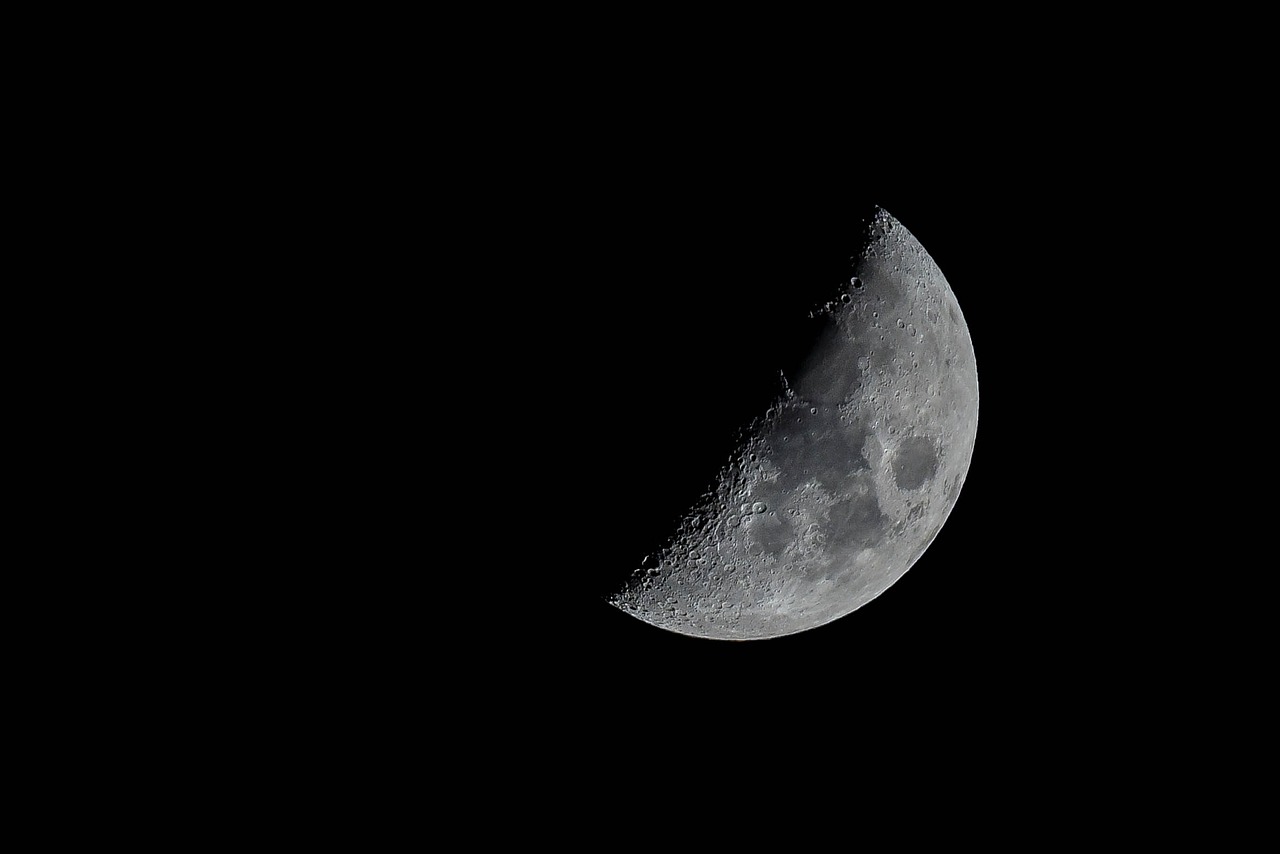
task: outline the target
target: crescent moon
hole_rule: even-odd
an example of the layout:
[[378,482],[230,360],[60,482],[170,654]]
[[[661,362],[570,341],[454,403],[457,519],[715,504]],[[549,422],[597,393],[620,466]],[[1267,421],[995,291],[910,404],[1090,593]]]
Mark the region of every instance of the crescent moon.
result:
[[609,603],[654,626],[690,636],[731,640],[766,639],[798,633],[846,616],[877,597],[907,572],[935,538],[954,507],[970,465],[977,430],[979,397],[975,356],[968,327],[948,281],[919,241],[888,212],[877,208],[863,251],[855,258],[851,281],[817,312],[825,329],[794,378],[783,377],[774,403],[748,426],[710,491],[688,511],[669,540],[628,577]]

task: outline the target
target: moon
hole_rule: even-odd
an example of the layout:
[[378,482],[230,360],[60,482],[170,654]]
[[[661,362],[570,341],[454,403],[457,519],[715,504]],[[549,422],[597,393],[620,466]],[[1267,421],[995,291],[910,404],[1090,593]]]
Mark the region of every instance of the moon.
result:
[[947,280],[920,242],[896,219],[878,207],[852,266],[852,277],[814,315],[824,327],[795,377],[780,376],[777,397],[739,435],[728,461],[705,494],[685,515],[674,532],[609,598],[610,604],[656,627],[695,637],[731,640],[767,639],[798,633],[846,616],[877,597],[907,572],[935,538],[956,503],[969,468],[977,430],[979,396],[975,356],[967,324]]

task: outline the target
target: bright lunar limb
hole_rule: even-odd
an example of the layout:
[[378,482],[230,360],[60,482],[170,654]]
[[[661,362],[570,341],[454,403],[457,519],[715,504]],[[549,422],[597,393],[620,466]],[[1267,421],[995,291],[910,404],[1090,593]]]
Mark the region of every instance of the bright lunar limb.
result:
[[911,233],[883,209],[878,208],[865,249],[855,260],[851,281],[821,310],[826,328],[793,381],[784,380],[775,403],[750,426],[711,490],[688,512],[667,544],[637,569],[609,601],[647,623],[687,635],[730,640],[764,639],[797,633],[845,616],[876,597],[903,575],[932,542],[954,506],[970,464],[978,419],[978,384],[973,345],[959,305],[937,265]]

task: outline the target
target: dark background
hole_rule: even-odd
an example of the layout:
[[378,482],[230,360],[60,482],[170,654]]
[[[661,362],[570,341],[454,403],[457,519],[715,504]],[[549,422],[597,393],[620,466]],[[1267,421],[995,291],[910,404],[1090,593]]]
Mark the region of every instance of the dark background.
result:
[[[716,87],[652,87],[648,61],[636,64],[636,91],[576,67],[562,86],[533,77],[479,95],[455,79],[404,95],[386,85],[348,87],[364,115],[344,116],[334,87],[313,84],[318,122],[280,137],[255,126],[204,157],[178,160],[220,192],[173,192],[198,204],[225,194],[210,246],[180,256],[171,269],[210,256],[220,268],[200,297],[232,318],[204,348],[214,361],[243,360],[243,378],[216,373],[229,405],[203,404],[193,421],[227,419],[229,427],[175,455],[175,477],[192,455],[223,470],[228,496],[212,519],[215,566],[197,573],[190,608],[211,600],[217,617],[207,633],[216,678],[180,658],[172,670],[197,676],[196,705],[216,705],[273,744],[291,738],[311,764],[333,768],[336,741],[483,803],[520,773],[514,796],[573,810],[556,785],[567,765],[576,787],[609,789],[603,769],[644,770],[734,792],[793,781],[770,765],[850,767],[882,744],[899,760],[936,744],[967,749],[959,768],[978,785],[994,752],[1070,782],[1038,760],[1046,748],[1115,735],[1114,760],[1146,737],[1154,752],[1178,757],[1187,731],[1152,737],[1192,672],[1215,669],[1195,618],[1236,567],[1207,562],[1182,583],[1183,545],[1229,532],[1200,521],[1171,531],[1165,504],[1212,505],[1221,494],[1170,489],[1147,470],[1202,467],[1237,419],[1215,406],[1197,371],[1243,360],[1222,351],[1220,336],[1249,328],[1247,310],[1218,302],[1217,283],[1266,286],[1257,268],[1233,281],[1187,259],[1249,255],[1233,231],[1238,211],[1212,203],[1234,151],[1200,149],[1203,134],[1226,136],[1173,86],[1159,123],[1148,92],[1166,73],[1139,61],[1143,81],[1062,95],[1013,66],[1000,69],[1001,98],[982,80],[950,92],[944,112],[929,103],[930,88],[853,85],[838,97],[800,106],[795,90],[765,81]],[[860,221],[880,203],[918,237],[948,278],[973,334],[982,404],[973,463],[950,520],[913,569],[874,602],[834,623],[791,637],[743,644],[701,640],[658,630],[607,606],[602,594],[661,541],[728,452],[734,430],[760,410],[807,342],[806,312],[847,278]],[[264,114],[279,122],[295,96],[264,97]],[[265,339],[267,353],[242,347],[245,322]],[[163,604],[174,623],[188,622],[187,599]],[[1134,704],[1160,682],[1171,702]],[[142,631],[142,646],[168,647],[169,637]],[[734,816],[763,826],[747,798]],[[436,108],[443,96],[465,106],[460,116]],[[809,775],[796,777],[798,795],[816,789]],[[189,231],[170,205],[155,212]],[[246,526],[271,546],[239,541]],[[1152,376],[1173,379],[1157,400]],[[185,318],[163,325],[185,337]],[[1066,69],[1092,64],[1085,50]]]

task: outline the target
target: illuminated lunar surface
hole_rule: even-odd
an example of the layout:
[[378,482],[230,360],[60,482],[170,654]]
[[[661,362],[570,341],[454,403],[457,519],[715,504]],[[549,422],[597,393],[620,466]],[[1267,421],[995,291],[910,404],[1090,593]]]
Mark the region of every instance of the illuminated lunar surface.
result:
[[865,250],[854,261],[850,283],[818,312],[826,326],[793,380],[782,379],[775,403],[749,426],[711,489],[685,516],[669,540],[609,599],[615,606],[655,626],[692,636],[736,640],[764,639],[801,632],[847,615],[881,594],[911,567],[937,535],[957,500],[971,460],[978,420],[977,372],[971,338],[958,303],[940,269],[913,235],[887,212],[878,209]]

